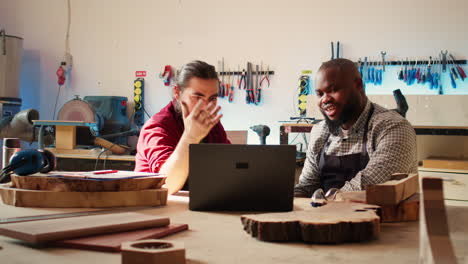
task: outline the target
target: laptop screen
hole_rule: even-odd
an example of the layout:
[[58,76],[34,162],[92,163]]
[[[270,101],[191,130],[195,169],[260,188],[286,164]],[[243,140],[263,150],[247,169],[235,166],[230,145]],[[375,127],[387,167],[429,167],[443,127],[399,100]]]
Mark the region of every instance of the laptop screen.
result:
[[189,146],[189,177],[190,195],[189,209],[194,210],[211,210],[288,211],[292,210],[293,202],[293,194],[295,171],[295,157],[296,149],[294,145],[239,145],[217,144],[194,144]]

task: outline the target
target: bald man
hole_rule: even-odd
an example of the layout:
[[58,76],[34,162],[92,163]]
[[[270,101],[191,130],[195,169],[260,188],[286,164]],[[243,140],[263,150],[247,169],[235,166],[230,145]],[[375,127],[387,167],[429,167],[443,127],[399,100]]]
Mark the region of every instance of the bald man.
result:
[[315,125],[312,129],[304,167],[294,191],[296,197],[311,197],[315,189],[322,188],[325,192],[332,188],[338,188],[344,191],[353,191],[364,190],[366,186],[385,182],[389,180],[392,174],[397,172],[408,173],[417,172],[416,139],[415,131],[409,122],[395,111],[386,109],[370,101],[365,94],[363,82],[356,66],[352,61],[345,59],[335,59],[322,64],[316,76],[316,95],[318,99],[318,107],[324,116],[325,120]]

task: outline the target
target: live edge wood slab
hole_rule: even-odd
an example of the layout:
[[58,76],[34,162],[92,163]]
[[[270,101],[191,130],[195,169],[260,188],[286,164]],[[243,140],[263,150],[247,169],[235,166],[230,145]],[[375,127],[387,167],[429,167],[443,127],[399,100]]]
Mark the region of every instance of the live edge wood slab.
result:
[[104,208],[113,207],[136,206],[158,206],[166,205],[167,201],[168,192],[166,188],[144,190],[138,191],[98,192],[59,192],[51,191],[31,190],[14,188],[7,184],[0,184],[0,196],[4,204],[20,207],[35,207],[58,208]]
[[380,231],[380,218],[376,212],[380,207],[361,203],[341,202],[331,202],[321,207],[314,208],[309,203],[311,199],[303,199],[301,208],[295,208],[295,211],[281,213],[250,214],[241,216],[241,221],[246,232],[260,240],[281,242],[292,241],[301,241],[309,243],[328,244],[332,244],[348,242],[357,242],[370,240],[378,238]]
[[160,177],[144,178],[120,179],[104,181],[67,178],[50,177],[46,174],[37,173],[29,176],[22,176],[12,175],[12,186],[21,189],[36,190],[62,192],[106,192],[129,191],[136,191],[161,188],[165,181],[165,178]]

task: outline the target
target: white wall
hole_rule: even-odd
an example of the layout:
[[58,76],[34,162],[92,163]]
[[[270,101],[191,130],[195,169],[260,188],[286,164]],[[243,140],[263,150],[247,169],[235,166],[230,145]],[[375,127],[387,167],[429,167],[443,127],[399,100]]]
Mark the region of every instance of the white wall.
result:
[[[132,84],[135,70],[147,70],[149,74],[146,80],[146,105],[150,114],[154,114],[170,100],[170,90],[156,77],[163,66],[169,64],[177,67],[193,59],[201,59],[215,65],[224,56],[226,64],[236,68],[238,64],[244,65],[247,61],[268,63],[275,72],[270,89],[263,90],[265,103],[260,106],[247,106],[237,93],[235,103],[220,102],[225,116],[222,121],[228,130],[246,129],[252,125],[262,123],[268,125],[273,129],[267,143],[279,143],[278,120],[285,120],[296,113],[293,104],[298,75],[302,69],[317,69],[321,62],[330,58],[330,41],[339,41],[343,44],[342,56],[352,59],[366,56],[378,58],[381,50],[386,50],[388,59],[396,59],[434,55],[442,49],[451,51],[456,57],[465,58],[468,53],[468,15],[468,0],[400,0],[388,1],[378,0],[344,1],[293,0],[287,1],[248,0],[229,1],[223,0],[179,1],[143,0],[72,0],[71,52],[74,57],[74,64],[71,81],[63,91],[59,105],[71,99],[73,95],[120,95],[132,97]],[[25,107],[39,107],[43,119],[51,118],[57,89],[55,72],[64,52],[66,25],[66,0],[0,0],[0,26],[4,26],[9,34],[21,36],[25,39],[21,91],[25,98]],[[249,132],[249,143],[258,143],[258,138],[253,132]],[[458,104],[459,108],[468,109],[467,104]]]

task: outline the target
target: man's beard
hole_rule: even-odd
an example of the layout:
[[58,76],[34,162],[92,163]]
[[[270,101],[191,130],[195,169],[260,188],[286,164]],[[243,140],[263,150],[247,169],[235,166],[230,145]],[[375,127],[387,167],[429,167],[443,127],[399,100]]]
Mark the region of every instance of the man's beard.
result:
[[325,119],[325,120],[331,131],[333,131],[339,128],[346,123],[354,118],[357,118],[360,113],[359,110],[359,105],[357,100],[349,100],[352,102],[356,102],[354,103],[350,103],[346,104],[338,119],[335,120],[331,120],[322,109],[320,109]]
[[174,107],[175,111],[178,115],[182,115],[182,108],[181,104],[179,100],[174,99]]

